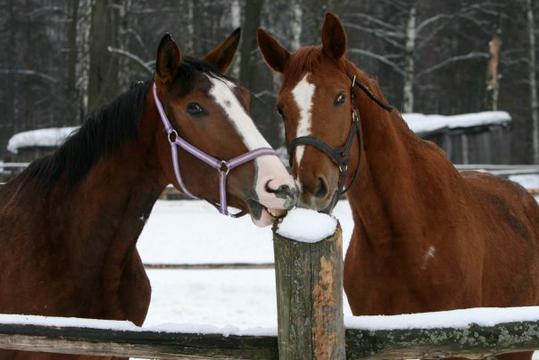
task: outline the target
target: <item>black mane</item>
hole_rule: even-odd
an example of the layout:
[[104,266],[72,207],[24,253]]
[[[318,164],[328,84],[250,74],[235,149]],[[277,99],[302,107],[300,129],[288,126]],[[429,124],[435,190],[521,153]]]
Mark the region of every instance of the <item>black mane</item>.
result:
[[[138,82],[129,90],[88,118],[78,131],[74,132],[54,153],[32,162],[23,174],[25,180],[35,180],[47,190],[51,189],[63,173],[69,185],[75,185],[85,177],[97,161],[116,151],[120,146],[132,141],[137,137],[140,118],[144,110],[145,98],[152,85],[152,81]],[[219,73],[215,67],[210,64],[189,57],[185,57],[180,66],[175,82],[181,89],[181,93],[188,93],[193,89],[196,83],[197,75],[204,73],[215,77]]]
[[98,160],[112,153],[122,145],[136,139],[138,126],[144,107],[146,95],[150,88],[151,81],[136,85],[99,110],[88,118],[78,131],[74,132],[54,153],[32,162],[25,172],[27,179],[35,179],[47,189],[50,189],[64,172],[69,185],[73,185],[79,182],[89,171]]

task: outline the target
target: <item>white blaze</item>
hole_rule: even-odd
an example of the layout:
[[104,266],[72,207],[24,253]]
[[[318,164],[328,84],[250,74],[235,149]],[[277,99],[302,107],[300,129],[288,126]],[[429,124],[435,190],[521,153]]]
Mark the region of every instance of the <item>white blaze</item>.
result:
[[[308,72],[299,83],[294,88],[292,92],[294,99],[299,109],[300,114],[297,128],[296,137],[307,136],[311,134],[312,100],[315,90],[315,86],[307,81],[309,74]],[[298,169],[304,153],[304,146],[302,145],[297,147],[295,153]]]
[[[267,141],[258,130],[250,116],[248,115],[236,96],[233,90],[236,86],[226,79],[207,76],[212,84],[209,93],[222,108],[235,129],[238,133],[249,151],[264,147],[271,148]],[[255,189],[260,203],[268,208],[282,208],[284,200],[266,191],[266,184],[273,189],[277,189],[281,185],[289,185],[292,189],[294,186],[294,182],[283,164],[277,156],[273,155],[258,156],[254,161],[257,169]]]
[[229,81],[223,78],[216,78],[208,76],[212,86],[208,92],[223,109],[236,130],[242,138],[249,151],[262,147],[270,147],[269,143],[266,140],[259,132],[250,116],[245,111],[233,91],[235,85]]

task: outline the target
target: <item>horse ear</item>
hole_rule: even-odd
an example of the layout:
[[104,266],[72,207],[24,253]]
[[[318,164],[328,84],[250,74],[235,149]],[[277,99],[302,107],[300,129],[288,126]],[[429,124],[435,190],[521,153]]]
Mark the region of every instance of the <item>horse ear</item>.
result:
[[238,46],[240,40],[241,34],[241,29],[237,28],[221,43],[213,49],[205,56],[204,60],[209,63],[215,65],[219,72],[224,73],[228,68],[232,62],[233,58]]
[[284,47],[268,32],[260,28],[257,31],[257,39],[260,50],[267,65],[275,71],[283,74],[287,62],[290,56],[290,52]]
[[174,79],[176,75],[181,62],[181,55],[180,50],[173,39],[171,35],[167,33],[161,40],[158,49],[156,64],[156,73],[158,78],[165,84],[170,83]]
[[323,52],[327,55],[337,60],[338,60],[345,55],[347,44],[347,38],[345,30],[339,18],[335,15],[331,13],[327,13],[322,28],[321,35]]

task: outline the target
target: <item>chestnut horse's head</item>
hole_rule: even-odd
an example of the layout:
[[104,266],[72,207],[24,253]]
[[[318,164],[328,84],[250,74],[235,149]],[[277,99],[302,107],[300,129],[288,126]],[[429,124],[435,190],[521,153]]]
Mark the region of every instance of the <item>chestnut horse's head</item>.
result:
[[[161,41],[158,49],[155,79],[156,95],[159,100],[154,100],[156,104],[160,102],[172,129],[180,137],[204,153],[215,159],[229,160],[259,148],[271,148],[268,143],[259,132],[250,116],[250,92],[236,82],[222,74],[230,65],[239,42],[240,34],[239,28],[224,41],[206,55],[203,61],[185,57],[170,35],[165,35]],[[177,148],[179,168],[181,175],[180,181],[175,173],[171,148],[164,133],[159,131],[160,161],[168,181],[182,191],[182,184],[194,195],[214,203],[220,203],[220,175],[226,175],[225,202],[250,214],[256,225],[264,226],[273,223],[273,217],[278,216],[295,205],[297,194],[295,183],[278,157],[274,154],[260,155],[245,163],[226,172],[212,167],[181,148]]]
[[322,46],[308,46],[291,53],[266,31],[259,29],[257,35],[259,47],[266,62],[273,70],[283,75],[283,82],[278,97],[278,110],[284,120],[287,144],[293,146],[290,153],[293,174],[302,193],[300,197],[300,205],[327,212],[331,211],[336,202],[340,190],[350,182],[357,166],[357,157],[346,160],[347,167],[334,157],[328,155],[329,151],[324,152],[321,146],[313,146],[309,144],[294,143],[294,139],[304,137],[319,139],[338,153],[348,146],[349,150],[345,155],[357,154],[357,140],[353,123],[352,80],[348,73],[348,62],[345,58],[346,46],[346,33],[340,21],[334,14],[327,14],[322,29]]

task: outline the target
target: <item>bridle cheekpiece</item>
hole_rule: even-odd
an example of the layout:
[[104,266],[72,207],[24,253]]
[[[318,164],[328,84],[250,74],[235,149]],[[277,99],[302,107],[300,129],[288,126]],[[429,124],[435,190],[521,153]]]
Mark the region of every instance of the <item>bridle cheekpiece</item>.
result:
[[182,192],[194,199],[200,199],[191,193],[184,183],[181,173],[179,159],[178,149],[182,149],[207,165],[217,170],[219,174],[219,202],[215,203],[206,199],[211,204],[217,208],[221,214],[237,217],[245,215],[245,210],[235,214],[228,213],[227,192],[227,178],[230,171],[261,156],[272,155],[278,156],[277,152],[271,148],[259,148],[245,153],[229,160],[224,160],[218,159],[208,154],[190,143],[180,136],[178,132],[172,125],[169,120],[157,95],[156,85],[154,81],[152,91],[155,104],[166,132],[168,141],[171,149],[172,164],[177,182],[180,187]]

